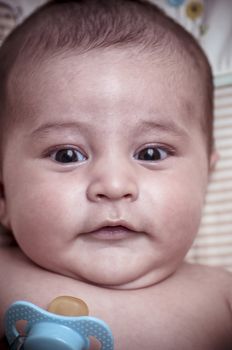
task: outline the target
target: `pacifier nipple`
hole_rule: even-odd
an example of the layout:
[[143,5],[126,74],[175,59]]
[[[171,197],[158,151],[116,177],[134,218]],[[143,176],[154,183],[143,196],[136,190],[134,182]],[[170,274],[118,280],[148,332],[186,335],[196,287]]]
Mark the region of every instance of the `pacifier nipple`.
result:
[[88,316],[89,312],[87,304],[82,300],[81,299],[69,296],[60,296],[56,298],[49,304],[47,311],[51,313],[64,316],[75,316],[73,317],[82,316]]

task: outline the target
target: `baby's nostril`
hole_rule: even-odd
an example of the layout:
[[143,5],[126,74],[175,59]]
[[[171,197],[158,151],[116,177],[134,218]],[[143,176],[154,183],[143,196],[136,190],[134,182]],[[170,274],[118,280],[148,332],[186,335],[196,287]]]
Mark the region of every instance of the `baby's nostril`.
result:
[[105,197],[106,197],[106,196],[102,194],[98,194],[97,196],[100,200],[101,199]]

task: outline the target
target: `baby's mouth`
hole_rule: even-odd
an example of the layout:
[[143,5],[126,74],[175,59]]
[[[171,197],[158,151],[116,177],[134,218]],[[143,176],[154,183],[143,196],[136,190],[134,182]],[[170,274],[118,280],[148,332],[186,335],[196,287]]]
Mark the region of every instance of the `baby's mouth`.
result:
[[90,236],[93,238],[101,240],[120,240],[130,238],[137,234],[136,233],[136,232],[125,227],[120,225],[116,226],[104,226],[97,229],[88,233],[88,236]]

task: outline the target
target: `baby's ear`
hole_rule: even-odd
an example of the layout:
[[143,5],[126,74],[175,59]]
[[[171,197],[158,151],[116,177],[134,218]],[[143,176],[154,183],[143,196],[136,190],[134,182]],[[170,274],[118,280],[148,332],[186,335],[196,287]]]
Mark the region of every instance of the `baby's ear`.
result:
[[5,227],[8,229],[10,228],[7,212],[6,205],[5,195],[4,191],[4,187],[0,178],[0,223]]
[[217,151],[215,150],[213,150],[210,157],[210,168],[209,166],[210,173],[213,172],[219,159],[219,155]]

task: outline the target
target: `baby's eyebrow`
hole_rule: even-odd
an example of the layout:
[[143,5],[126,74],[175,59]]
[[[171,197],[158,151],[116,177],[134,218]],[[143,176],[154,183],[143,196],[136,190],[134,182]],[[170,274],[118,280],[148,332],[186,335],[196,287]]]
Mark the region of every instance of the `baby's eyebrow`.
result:
[[171,134],[175,136],[187,136],[188,134],[187,129],[179,125],[170,119],[171,120],[159,121],[144,121],[140,123],[138,123],[137,128],[140,132],[144,132],[144,133],[157,131],[155,132],[160,132],[168,134]]
[[52,132],[60,132],[66,130],[72,131],[72,132],[76,133],[86,129],[87,127],[88,129],[87,123],[80,122],[74,121],[76,122],[51,122],[45,123],[41,125],[34,130],[30,133],[30,136],[34,136],[45,137],[51,133]]

